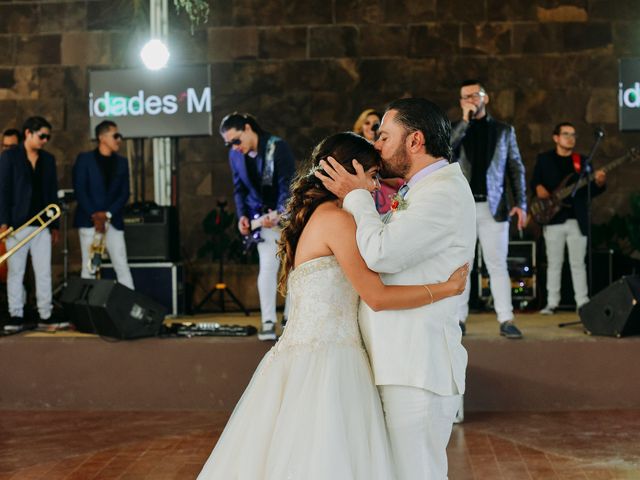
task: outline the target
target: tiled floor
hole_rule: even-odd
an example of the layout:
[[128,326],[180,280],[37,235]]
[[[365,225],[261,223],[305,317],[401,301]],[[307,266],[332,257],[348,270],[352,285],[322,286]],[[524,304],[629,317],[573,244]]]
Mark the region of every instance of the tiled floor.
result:
[[[99,479],[144,480],[195,479],[224,425],[228,414],[199,412],[0,412],[0,480],[24,480],[47,479],[84,480]],[[449,448],[450,480],[541,479],[640,479],[640,411],[598,412],[502,414],[469,414],[464,424],[455,427]]]

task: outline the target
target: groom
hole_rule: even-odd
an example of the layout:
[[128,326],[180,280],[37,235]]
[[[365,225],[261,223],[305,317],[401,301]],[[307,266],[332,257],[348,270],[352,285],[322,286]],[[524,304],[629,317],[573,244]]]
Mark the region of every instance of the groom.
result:
[[[475,241],[475,204],[469,185],[457,163],[451,164],[450,121],[434,103],[424,99],[410,98],[393,101],[384,114],[375,146],[383,160],[383,177],[403,177],[408,184],[402,187],[390,217],[382,220],[366,187],[370,181],[355,159],[356,175],[351,175],[332,159],[320,164],[328,176],[316,173],[327,188],[343,200],[343,208],[352,213],[357,224],[357,241],[359,249],[369,268],[380,273],[385,284],[422,284],[445,281],[455,268],[472,260]],[[445,479],[447,475],[446,449],[461,396],[464,392],[467,355],[462,345],[457,313],[459,297],[453,297],[417,309],[373,312],[363,301],[359,315],[360,328],[369,354],[376,383],[380,393],[399,480]]]

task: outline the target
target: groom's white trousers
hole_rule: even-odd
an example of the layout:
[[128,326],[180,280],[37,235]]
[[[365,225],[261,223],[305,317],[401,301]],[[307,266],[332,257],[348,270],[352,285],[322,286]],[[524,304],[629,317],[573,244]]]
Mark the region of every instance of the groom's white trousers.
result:
[[448,467],[446,449],[450,437],[455,416],[460,404],[460,395],[442,396],[423,389],[406,386],[386,385],[378,387],[381,397],[396,470],[397,480],[442,480],[447,478]]

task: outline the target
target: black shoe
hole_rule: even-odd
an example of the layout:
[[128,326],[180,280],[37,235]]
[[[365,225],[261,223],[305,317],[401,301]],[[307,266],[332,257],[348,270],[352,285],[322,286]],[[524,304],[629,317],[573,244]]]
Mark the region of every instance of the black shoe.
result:
[[466,323],[462,321],[459,321],[459,326],[461,330],[462,334],[462,336],[465,336],[466,334]]
[[70,328],[70,323],[66,321],[61,321],[52,316],[46,319],[39,318],[38,327],[39,329],[52,330],[62,330]]
[[4,325],[4,333],[18,333],[25,330],[25,326],[23,317],[17,317],[11,316],[9,322]]
[[508,339],[521,339],[523,336],[521,332],[515,325],[512,321],[507,321],[500,324],[500,335]]
[[283,316],[281,322],[281,326],[283,330],[286,326],[288,320],[286,316]]

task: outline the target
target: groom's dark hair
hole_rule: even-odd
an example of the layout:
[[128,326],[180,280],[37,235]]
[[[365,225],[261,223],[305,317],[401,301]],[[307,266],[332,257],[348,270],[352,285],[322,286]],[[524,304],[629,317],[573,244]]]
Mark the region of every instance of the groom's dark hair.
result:
[[437,158],[443,157],[450,161],[452,156],[452,150],[450,144],[451,128],[451,124],[443,110],[434,103],[423,98],[404,98],[391,102],[385,111],[394,110],[398,113],[394,120],[403,126],[408,132],[421,131],[425,138],[425,148],[427,153]]

